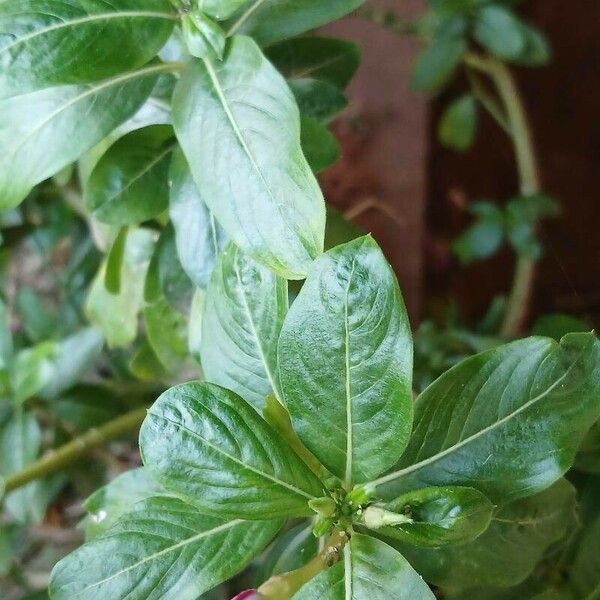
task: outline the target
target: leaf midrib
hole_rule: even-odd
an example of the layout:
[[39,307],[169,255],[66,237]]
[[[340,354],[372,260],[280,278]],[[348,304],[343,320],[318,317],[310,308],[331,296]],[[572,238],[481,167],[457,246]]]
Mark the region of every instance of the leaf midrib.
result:
[[440,460],[483,436],[489,432],[505,424],[532,406],[542,400],[564,381],[584,354],[583,350],[562,376],[558,379],[543,392],[530,400],[511,413],[502,418],[456,444],[424,460],[374,480],[372,484],[376,486],[380,486],[408,475]]
[[93,588],[104,584],[118,577],[135,569],[148,562],[193,543],[199,540],[232,528],[245,522],[241,519],[237,519],[213,528],[199,533],[187,539],[154,553],[127,567],[100,581],[90,585],[74,595],[79,596],[85,592]]
[[65,21],[45,27],[18,38],[10,44],[0,49],[0,55],[21,44],[24,44],[35,38],[46,34],[53,31],[103,20],[134,18],[154,18],[168,20],[177,20],[177,15],[170,13],[164,13],[153,11],[125,11],[121,12],[99,13]]
[[345,349],[345,381],[346,403],[346,423],[347,427],[346,446],[346,458],[345,482],[348,487],[352,484],[353,457],[353,426],[351,376],[350,361],[350,344],[349,321],[348,309],[349,299],[349,292],[356,265],[356,257],[354,257],[352,263],[351,270],[345,292],[344,305]]
[[221,448],[213,444],[205,439],[200,435],[184,425],[162,415],[150,412],[149,415],[162,420],[175,426],[187,432],[191,435],[216,452],[222,455],[241,467],[254,473],[259,476],[264,478],[293,492],[294,493],[310,500],[316,497],[298,488],[267,473],[260,471],[256,468],[243,462],[239,459],[226,452]]

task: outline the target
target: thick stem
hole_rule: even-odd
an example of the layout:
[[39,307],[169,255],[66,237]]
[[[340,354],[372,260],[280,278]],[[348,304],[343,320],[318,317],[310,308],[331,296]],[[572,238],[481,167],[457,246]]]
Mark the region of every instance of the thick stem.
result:
[[342,550],[348,540],[348,536],[343,532],[335,532],[332,534],[323,550],[308,563],[304,566],[296,570],[284,574],[273,576],[269,580],[259,587],[258,591],[265,600],[290,600],[298,590],[322,571],[331,566],[334,561],[338,559],[341,555]]
[[[514,79],[509,69],[501,62],[495,58],[468,53],[465,58],[466,64],[487,74],[492,80],[504,105],[508,119],[515,152],[520,181],[520,187],[522,195],[531,195],[540,191],[540,185],[537,162],[533,146],[531,133],[524,106]],[[500,333],[506,337],[514,337],[520,332],[526,318],[535,278],[535,260],[521,255],[517,260],[511,291]]]
[[63,446],[50,452],[40,459],[22,471],[6,478],[4,488],[6,493],[10,492],[38,479],[60,471],[74,463],[91,450],[112,440],[117,439],[139,428],[146,415],[147,408],[143,407],[121,416],[98,428],[94,428]]

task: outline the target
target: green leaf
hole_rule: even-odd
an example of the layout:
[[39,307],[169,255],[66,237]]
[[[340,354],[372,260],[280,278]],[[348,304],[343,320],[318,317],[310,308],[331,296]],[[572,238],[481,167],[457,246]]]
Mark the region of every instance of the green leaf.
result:
[[56,85],[90,83],[142,66],[155,56],[168,39],[177,17],[167,0],[113,0],[109,2],[102,0],[11,0],[0,4],[0,98],[51,87]]
[[[0,474],[5,476],[19,472],[37,459],[41,446],[41,431],[38,423],[33,413],[25,411],[18,407],[0,429]],[[46,505],[43,501],[43,481],[37,480],[10,493],[4,499],[4,503],[7,509],[19,523],[24,523],[38,522],[43,517]]]
[[[560,480],[552,487],[540,494],[505,505],[497,510],[487,531],[473,542],[459,547],[449,547],[436,550],[416,547],[409,544],[390,542],[402,552],[416,569],[432,584],[455,589],[467,590],[480,586],[490,586],[507,587],[519,583],[527,577],[542,558],[549,546],[561,538],[574,527],[576,505],[574,488],[565,480]],[[467,593],[465,598],[479,597]]]
[[382,541],[360,534],[354,534],[344,550],[344,557],[342,561],[318,575],[294,595],[294,600],[387,600],[436,600],[434,595],[418,573],[410,565],[401,554]]
[[527,66],[542,66],[548,64],[551,58],[551,50],[548,42],[544,35],[536,29],[526,24],[522,23],[522,31],[525,38],[525,48],[518,58],[515,62]]
[[[494,507],[490,501],[480,492],[472,488],[460,487],[433,487],[409,492],[386,504],[380,509],[375,506],[367,508],[364,515],[365,525],[376,530],[383,536],[395,539],[418,546],[437,547],[453,544],[462,544],[473,541],[488,528]],[[372,521],[382,509],[411,520],[388,526],[372,527]],[[369,515],[369,509],[374,513]]]
[[205,292],[201,288],[197,288],[193,297],[190,312],[188,323],[188,348],[190,353],[196,361],[200,362],[200,356],[202,336],[202,318],[204,310],[204,304]]
[[287,281],[280,278],[245,255],[231,243],[221,254],[210,283],[206,291],[202,329],[201,362],[206,379],[235,392],[261,412],[265,405],[266,397],[273,392],[281,399],[277,378],[277,343],[288,307]]
[[158,495],[167,496],[157,483],[151,479],[143,468],[137,468],[120,475],[108,484],[94,492],[83,504],[88,515],[81,523],[86,535],[87,541],[105,534],[120,517],[127,512],[138,502]]
[[223,62],[214,64],[210,61],[194,61],[184,72],[175,90],[173,102],[173,115],[176,132],[191,169],[201,196],[229,236],[237,245],[261,263],[287,278],[300,279],[304,277],[312,260],[322,252],[325,222],[325,211],[323,197],[300,147],[300,121],[298,109],[283,78],[266,59],[253,41],[244,37],[237,37],[230,42]]
[[336,39],[311,36],[286,40],[270,47],[266,51],[266,55],[278,70],[288,79],[295,79],[310,78],[326,82],[343,89],[347,86],[358,68],[360,61],[360,51],[357,45],[348,41]]
[[477,125],[477,106],[475,98],[470,94],[466,94],[452,103],[446,110],[441,118],[438,129],[438,135],[442,144],[447,147],[455,150],[463,152],[471,147],[475,138]]
[[453,251],[461,263],[465,265],[491,257],[497,252],[505,238],[505,219],[502,210],[490,201],[479,201],[472,203],[469,207],[469,211],[475,218],[475,222],[461,235],[453,242],[452,247]]
[[53,365],[58,349],[57,345],[52,342],[44,342],[34,347],[20,351],[16,356],[12,365],[10,381],[13,392],[13,401],[15,405],[19,405],[38,393],[44,386],[50,383],[54,373]]
[[107,291],[112,294],[119,295],[121,288],[121,271],[124,258],[125,247],[128,231],[127,227],[121,227],[110,249],[107,259],[104,284]]
[[285,39],[294,37],[338,19],[356,9],[363,4],[364,0],[315,0],[250,0],[245,3],[244,7],[228,24],[228,35],[243,33],[251,36],[261,45],[266,46]]
[[56,343],[52,361],[50,377],[45,382],[44,386],[40,390],[40,396],[47,399],[57,398],[61,394],[78,383],[81,379],[90,369],[92,365],[100,355],[103,348],[104,340],[99,330],[92,327],[88,327]]
[[13,342],[12,333],[10,328],[9,313],[5,303],[0,298],[0,370],[5,369],[9,364],[13,355]]
[[167,491],[173,492],[197,506],[202,512],[219,516],[259,519],[310,515],[311,511],[307,504],[309,500],[323,495],[323,486],[310,470],[272,430],[251,406],[234,393],[209,383],[194,382],[175,387],[163,394],[149,411],[140,433],[140,446],[145,466]]
[[159,74],[167,69],[165,65],[155,64],[95,84],[57,87],[0,100],[0,145],[3,149],[0,159],[0,210],[7,210],[19,204],[35,185],[57,173],[105,138],[112,130],[135,114],[149,96]]
[[347,105],[347,100],[343,93],[334,85],[330,83],[316,79],[308,78],[301,78],[297,79],[293,79],[288,82],[298,104],[301,114],[316,119],[321,122],[328,123],[342,111]]
[[106,262],[102,265],[91,287],[85,306],[85,311],[88,319],[102,331],[109,347],[125,347],[130,345],[134,340],[137,334],[138,324],[138,315],[143,305],[143,293],[145,279],[155,239],[154,233],[146,229],[131,229],[127,237],[124,258],[121,270],[121,290],[117,296],[107,291],[104,285],[106,268]]
[[533,337],[511,343],[466,359],[440,377],[421,394],[415,404],[415,427],[407,450],[392,472],[376,481],[378,495],[391,498],[406,490],[436,485],[464,485],[479,489],[494,502],[505,502],[541,491],[559,479],[573,464],[576,451],[587,431],[600,415],[600,343],[593,334],[576,333],[565,336],[560,344],[550,339]]
[[473,32],[474,37],[483,47],[496,56],[505,60],[516,60],[523,53],[526,47],[526,40],[522,23],[511,10],[496,4],[482,6],[476,17]]
[[419,55],[411,77],[411,88],[416,91],[434,91],[443,86],[453,75],[467,49],[466,41],[460,36],[447,36],[435,37],[430,45]]
[[282,392],[296,431],[304,443],[331,472],[349,483],[366,481],[392,466],[406,446],[412,425],[412,346],[409,322],[394,273],[374,240],[367,236],[332,249],[314,263],[307,280],[286,317],[279,343],[279,367]]
[[188,14],[184,14],[182,18],[182,29],[184,40],[189,51],[192,56],[199,58],[217,59],[221,60],[225,49],[226,40],[225,33],[218,24],[203,13],[192,12]]
[[183,268],[190,278],[198,287],[203,288],[207,286],[219,252],[226,244],[226,235],[211,213],[200,195],[182,151],[178,148],[173,155],[170,173],[170,190],[169,213],[175,232],[176,242],[179,259]]
[[600,518],[598,518],[585,530],[575,556],[571,572],[571,580],[574,587],[580,596],[579,597],[591,600],[595,600],[598,596],[600,589]]
[[131,359],[128,366],[131,373],[139,380],[144,381],[153,382],[164,379],[167,374],[167,370],[156,354],[147,338],[141,344]]
[[569,333],[576,332],[590,332],[593,328],[587,321],[567,314],[556,313],[542,316],[537,319],[533,326],[531,331],[533,335],[550,337],[558,341],[564,336]]
[[241,571],[266,545],[280,527],[280,523],[275,521],[248,522],[238,519],[226,521],[200,514],[195,508],[174,497],[157,496],[139,502],[130,510],[104,535],[89,542],[58,563],[51,574],[50,593],[53,600],[104,600],[110,599],[147,600],[154,598],[164,600],[195,600],[202,594]]
[[244,5],[248,0],[203,0],[199,3],[203,12],[218,20],[224,20],[230,17]]
[[82,384],[71,389],[53,402],[52,407],[54,412],[63,425],[70,431],[85,431],[98,426],[122,414],[124,406],[106,387],[100,385]]
[[168,173],[170,154],[175,147],[172,127],[165,125],[156,125],[136,130],[119,139],[100,159],[93,171],[85,187],[84,202],[95,218],[104,223],[121,226],[138,224],[157,216],[167,208],[169,195],[168,184]]
[[307,116],[301,115],[301,143],[304,154],[310,166],[314,173],[320,173],[335,163],[341,157],[341,149],[335,137],[325,125],[321,124],[318,120]]
[[578,470],[588,473],[600,474],[600,420],[593,425],[580,446],[575,465]]

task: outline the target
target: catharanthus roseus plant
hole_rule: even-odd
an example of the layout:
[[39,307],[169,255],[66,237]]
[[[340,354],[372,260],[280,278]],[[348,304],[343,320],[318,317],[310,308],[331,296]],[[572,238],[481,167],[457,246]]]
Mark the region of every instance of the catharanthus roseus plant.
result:
[[[235,600],[370,599],[497,598],[496,587],[529,586],[520,596],[527,599],[566,570],[555,555],[571,553],[569,588],[592,600],[598,589],[593,572],[598,515],[590,509],[591,483],[580,494],[585,525],[576,551],[563,545],[577,523],[575,489],[565,476],[572,466],[597,473],[600,406],[600,344],[585,327],[501,344],[516,335],[530,278],[517,277],[500,341],[416,386],[411,329],[396,278],[373,237],[360,234],[327,206],[315,175],[335,162],[341,152],[327,125],[347,105],[344,91],[358,67],[359,51],[351,42],[314,35],[309,32],[360,7],[359,0],[0,0],[0,227],[11,256],[2,251],[0,265],[27,263],[34,247],[44,281],[51,271],[59,308],[52,312],[34,291],[5,289],[0,307],[0,467],[3,510],[0,520],[0,597],[5,575],[22,585],[49,580],[35,571],[48,528],[40,527],[32,544],[19,541],[56,500],[50,523],[80,516],[71,496],[85,497],[84,542],[69,532],[70,552],[45,552],[54,567],[47,592],[53,600],[214,600],[239,594]],[[500,95],[512,87],[501,60],[534,63],[545,57],[543,40],[503,2],[432,0],[420,30],[427,46],[415,69],[417,86],[430,91],[445,83],[462,61],[496,81]],[[537,220],[554,212],[552,202],[539,193],[519,107],[509,93],[499,111],[470,73],[476,96],[510,133],[518,150],[523,178],[522,194],[502,211],[487,203],[473,206],[485,229],[495,231],[495,248],[505,240],[527,258],[520,272],[531,273]],[[461,149],[473,137],[473,97],[453,106],[442,124],[442,139]],[[93,468],[70,469],[82,456],[140,427],[141,468],[137,448],[96,454]],[[458,244],[466,258],[477,255],[472,232]]]
[[[435,598],[420,574],[435,582],[440,575],[437,554],[456,544],[456,553],[468,553],[500,515],[550,487],[555,512],[564,505],[569,485],[560,479],[572,463],[581,440],[600,412],[600,345],[593,334],[570,334],[559,343],[539,336],[515,342],[465,360],[442,376],[420,395],[412,409],[412,345],[407,318],[396,279],[373,239],[364,237],[328,251],[311,265],[305,284],[288,311],[285,281],[229,246],[221,256],[211,281],[203,326],[213,344],[226,350],[213,360],[212,380],[239,391],[206,382],[185,383],[166,391],[151,408],[139,434],[145,476],[155,484],[135,506],[126,508],[112,527],[57,564],[50,588],[52,598],[195,598],[242,570],[281,531],[287,519],[308,519],[307,526],[323,541],[313,558],[298,569],[270,578],[258,590],[262,597],[277,600],[289,598]],[[246,340],[232,328],[249,320]],[[267,387],[274,396],[262,402]]]

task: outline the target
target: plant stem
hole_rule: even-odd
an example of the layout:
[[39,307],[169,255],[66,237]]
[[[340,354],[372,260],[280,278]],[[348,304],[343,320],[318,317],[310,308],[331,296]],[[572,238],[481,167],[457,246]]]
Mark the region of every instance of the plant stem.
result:
[[300,588],[322,571],[332,565],[332,558],[336,560],[341,556],[341,552],[348,540],[348,536],[343,532],[335,531],[329,539],[323,550],[308,563],[299,569],[279,575],[275,575],[258,588],[258,591],[265,600],[290,600]]
[[[510,70],[500,61],[494,58],[469,52],[465,57],[465,62],[468,66],[486,73],[492,80],[504,105],[510,128],[510,133],[514,146],[520,181],[520,190],[523,195],[531,195],[540,192],[540,185],[536,157],[533,146],[531,133],[524,106],[516,84]],[[518,256],[511,292],[508,300],[505,314],[501,329],[501,336],[512,337],[518,335],[527,316],[528,307],[533,288],[535,275],[535,261],[528,257]]]
[[112,440],[117,439],[138,428],[146,416],[147,408],[145,407],[130,412],[109,422],[101,427],[92,429],[61,447],[51,451],[43,457],[22,471],[6,478],[4,489],[8,493],[38,479],[62,470],[78,460],[91,450]]

